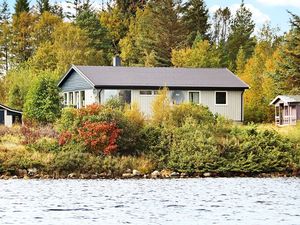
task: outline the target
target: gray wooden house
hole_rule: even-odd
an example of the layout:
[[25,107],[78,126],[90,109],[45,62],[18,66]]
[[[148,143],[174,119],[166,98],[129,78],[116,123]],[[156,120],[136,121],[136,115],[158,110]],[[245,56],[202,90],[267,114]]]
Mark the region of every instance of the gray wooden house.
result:
[[300,95],[279,95],[269,104],[275,106],[275,124],[279,126],[292,125],[296,125],[298,120],[299,122],[300,120]]
[[13,126],[13,124],[20,123],[21,125],[22,121],[22,112],[14,109],[12,109],[4,105],[0,104],[0,125],[3,125],[9,127]]
[[134,67],[110,66],[83,66],[73,65],[60,81],[58,85],[64,100],[63,105],[79,108],[95,103],[105,104],[107,100],[113,97],[121,97],[127,103],[135,102],[139,105],[140,109],[146,116],[152,114],[152,103],[156,96],[159,89],[167,86],[169,90],[169,94],[172,104],[179,104],[185,102],[191,102],[195,104],[202,104],[209,107],[212,112],[222,115],[229,119],[240,122],[244,120],[243,107],[244,109],[243,93],[249,86],[227,69],[223,68],[218,69],[212,68],[156,68]]

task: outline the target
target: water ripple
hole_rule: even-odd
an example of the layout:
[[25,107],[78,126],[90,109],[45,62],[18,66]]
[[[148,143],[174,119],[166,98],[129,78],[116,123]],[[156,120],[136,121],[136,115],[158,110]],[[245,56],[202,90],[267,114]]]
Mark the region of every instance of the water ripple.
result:
[[0,181],[0,224],[27,225],[37,224],[42,225],[70,224],[74,225],[123,224],[171,225],[176,224],[184,225],[203,224],[238,224],[261,225],[265,224],[284,225],[299,224],[300,218],[300,179],[290,178],[267,179],[245,178],[220,178],[216,179],[187,179],[165,180],[50,180],[46,181],[26,180]]

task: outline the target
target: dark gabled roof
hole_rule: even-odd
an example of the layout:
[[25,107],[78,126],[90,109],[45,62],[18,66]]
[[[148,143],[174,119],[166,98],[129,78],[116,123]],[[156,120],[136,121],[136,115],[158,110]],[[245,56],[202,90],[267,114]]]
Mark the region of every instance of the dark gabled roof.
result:
[[6,106],[2,104],[0,104],[0,108],[3,108],[9,111],[22,114],[22,111],[16,110]]
[[161,68],[153,67],[122,67],[100,66],[75,66],[74,64],[67,74],[63,77],[59,83],[59,87],[63,83],[72,69],[73,69],[77,72],[96,88],[107,87],[152,87],[163,87],[165,86],[171,88],[217,88],[246,89],[250,87],[225,67],[217,69],[213,68],[182,68],[160,67]]
[[277,101],[278,103],[278,100],[281,100],[286,103],[300,103],[300,95],[280,95],[275,98],[274,99],[270,104],[270,105],[275,104],[276,104]]

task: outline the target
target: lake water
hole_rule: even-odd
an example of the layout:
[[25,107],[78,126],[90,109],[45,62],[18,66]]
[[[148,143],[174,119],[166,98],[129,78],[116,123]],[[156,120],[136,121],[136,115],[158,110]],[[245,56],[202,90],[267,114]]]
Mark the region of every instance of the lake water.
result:
[[0,180],[0,224],[30,225],[41,224],[49,225],[120,224],[156,224],[168,225],[185,224],[189,225],[198,224],[244,224],[257,225],[262,224],[275,225],[279,224],[300,225],[300,179],[294,178],[259,179],[253,178],[221,178],[209,179],[145,180],[6,180]]

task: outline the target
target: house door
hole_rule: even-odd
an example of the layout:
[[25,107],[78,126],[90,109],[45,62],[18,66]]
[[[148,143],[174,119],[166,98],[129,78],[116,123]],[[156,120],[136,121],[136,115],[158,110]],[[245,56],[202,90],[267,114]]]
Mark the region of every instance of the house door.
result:
[[0,108],[0,125],[4,124],[4,110],[1,110]]

